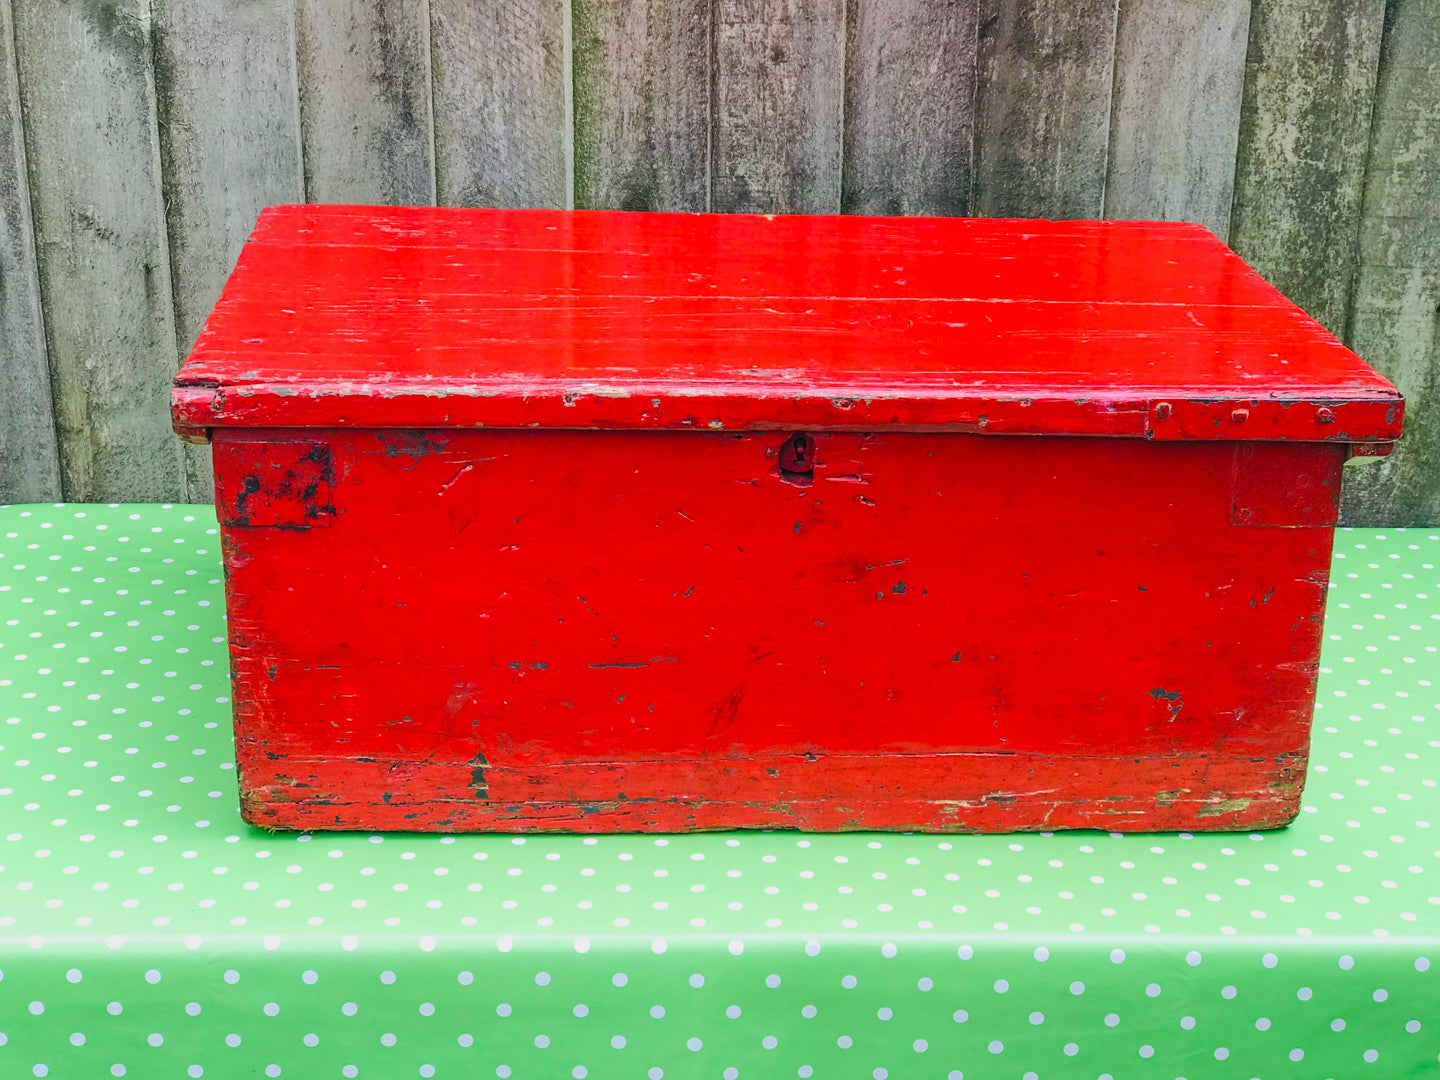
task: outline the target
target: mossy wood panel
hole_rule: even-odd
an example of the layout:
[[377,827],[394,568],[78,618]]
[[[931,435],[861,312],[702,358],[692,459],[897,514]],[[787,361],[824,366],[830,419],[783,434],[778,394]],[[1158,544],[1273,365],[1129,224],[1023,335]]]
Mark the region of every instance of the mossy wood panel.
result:
[[978,0],[851,0],[847,21],[843,187],[842,205],[845,212],[871,214],[964,215],[971,207],[971,170],[974,136],[975,56],[979,14]]
[[1117,29],[1114,83],[1105,196],[1105,217],[1119,219],[1196,221],[1223,237],[1229,234],[1251,0],[1121,0]]
[[498,207],[565,207],[571,196],[568,143],[570,95],[567,49],[567,6],[559,0],[430,0],[437,201],[444,205]]
[[706,0],[574,0],[575,129],[575,201],[578,208],[704,212],[710,205],[711,10]]
[[82,501],[181,500],[186,494],[181,446],[171,430],[167,389],[178,364],[170,268],[162,197],[153,60],[153,25],[145,0],[13,0],[14,34],[38,260],[65,498]]
[[1387,13],[1359,237],[1358,266],[1349,321],[1349,344],[1407,394],[1406,434],[1390,457],[1349,471],[1343,512],[1349,524],[1424,525],[1440,522],[1440,10],[1429,0],[1393,0]]
[[1117,0],[982,0],[978,47],[978,73],[975,128],[974,207],[977,215],[997,217],[1097,218],[1103,216]]
[[55,500],[61,497],[57,441],[39,294],[38,275],[15,62],[9,0],[0,0],[0,502]]
[[297,0],[295,6],[297,73],[306,197],[315,202],[400,205],[431,204],[435,199],[431,98],[429,4],[424,0]]
[[[291,0],[152,0],[155,16],[155,68],[157,115],[169,240],[176,332],[180,355],[188,353],[212,308],[262,207],[305,199],[300,162]],[[190,502],[207,503],[213,501],[213,480],[208,447],[184,446],[186,491]]]
[[715,0],[714,104],[712,206],[714,210],[767,213],[837,213],[841,208],[845,33],[844,0]]
[[1252,13],[1231,226],[1231,245],[1268,279],[1337,336],[1344,337],[1348,301],[1355,268],[1356,245],[1378,65],[1385,0],[1256,0]]

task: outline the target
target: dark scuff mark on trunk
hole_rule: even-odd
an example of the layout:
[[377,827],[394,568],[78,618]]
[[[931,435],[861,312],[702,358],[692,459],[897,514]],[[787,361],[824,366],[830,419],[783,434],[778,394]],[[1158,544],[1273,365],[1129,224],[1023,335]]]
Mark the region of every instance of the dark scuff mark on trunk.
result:
[[449,441],[445,437],[439,435],[432,437],[424,431],[410,430],[398,430],[379,433],[377,437],[384,447],[384,453],[388,458],[409,457],[415,464],[431,453],[442,452]]
[[1148,692],[1150,696],[1157,701],[1164,700],[1170,713],[1170,720],[1175,720],[1183,707],[1184,701],[1183,697],[1178,691],[1170,691],[1160,686]]
[[475,799],[488,800],[489,798],[486,769],[489,763],[483,751],[477,751],[469,763],[471,769],[469,785]]
[[260,492],[261,486],[258,476],[252,474],[245,477],[242,490],[235,498],[235,520],[231,523],[239,525],[248,525],[248,518],[245,512],[245,505],[250,496]]

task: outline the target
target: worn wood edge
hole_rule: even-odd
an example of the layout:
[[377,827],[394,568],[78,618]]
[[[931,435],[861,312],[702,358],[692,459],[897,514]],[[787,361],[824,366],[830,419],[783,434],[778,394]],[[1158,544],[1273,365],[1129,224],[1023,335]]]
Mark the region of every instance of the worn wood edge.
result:
[[1044,389],[1000,395],[961,395],[839,386],[758,398],[746,387],[650,385],[616,388],[532,382],[519,385],[442,384],[406,389],[358,384],[263,384],[232,387],[186,384],[182,378],[172,392],[172,424],[187,433],[214,428],[332,428],[336,426],[424,428],[470,427],[503,428],[659,429],[709,431],[779,430],[792,427],[835,430],[904,429],[977,433],[1122,436],[1160,440],[1239,441],[1272,439],[1345,443],[1398,439],[1403,425],[1403,398],[1390,387],[1349,388],[1331,395],[1317,387],[1258,400],[1242,393],[1188,397],[1167,390],[1078,388],[1061,396]]
[[[761,802],[673,799],[487,803],[472,799],[390,800],[378,807],[370,803],[321,800],[293,801],[266,799],[258,789],[241,787],[240,812],[247,824],[277,830],[365,831],[380,828],[402,831],[589,832],[628,833],[779,829],[821,832],[873,831],[971,834],[1102,829],[1113,832],[1233,832],[1281,828],[1298,818],[1302,796],[1298,785],[1289,791],[1167,800],[1142,797],[1085,802],[908,800],[891,798],[837,803],[817,799]],[[1133,818],[1152,814],[1152,820],[1135,828]]]

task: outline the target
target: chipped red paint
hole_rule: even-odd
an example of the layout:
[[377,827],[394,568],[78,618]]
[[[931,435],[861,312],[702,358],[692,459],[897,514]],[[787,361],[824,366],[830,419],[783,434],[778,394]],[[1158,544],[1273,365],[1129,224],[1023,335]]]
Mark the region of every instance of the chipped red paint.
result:
[[[286,828],[657,830],[740,827],[931,829],[1238,829],[1282,825],[1299,809],[1341,466],[1354,441],[1380,446],[1399,433],[1399,395],[1194,227],[294,208],[267,212],[195,354],[177,379],[176,429],[213,438],[225,562],[242,802],[248,821]],[[936,302],[972,325],[993,317],[1004,330],[941,332]]]

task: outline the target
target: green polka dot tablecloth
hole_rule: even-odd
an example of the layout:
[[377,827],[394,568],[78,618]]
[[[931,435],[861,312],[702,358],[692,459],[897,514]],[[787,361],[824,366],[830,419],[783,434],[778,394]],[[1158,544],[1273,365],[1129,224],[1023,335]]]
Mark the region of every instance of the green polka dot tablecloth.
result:
[[1283,1078],[1440,1076],[1440,792],[1440,533],[1424,530],[1340,531],[1305,812],[1291,828],[1266,834],[965,836],[765,833],[594,837],[268,834],[240,822],[234,781],[217,528],[209,510],[190,506],[42,506],[0,510],[0,1077],[587,1078]]

